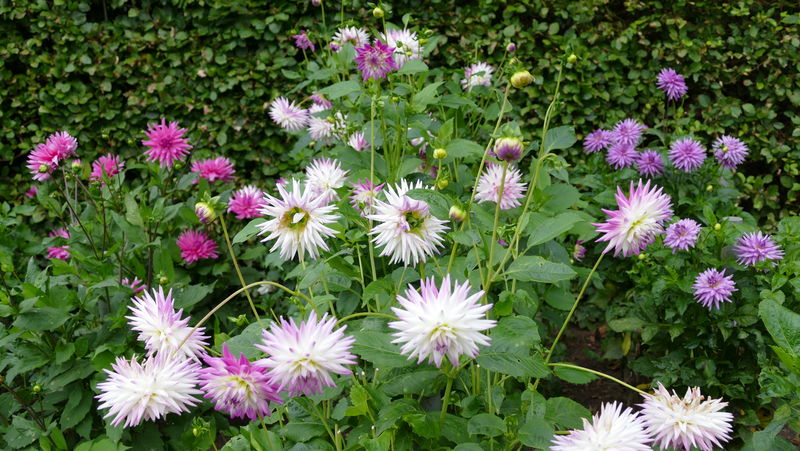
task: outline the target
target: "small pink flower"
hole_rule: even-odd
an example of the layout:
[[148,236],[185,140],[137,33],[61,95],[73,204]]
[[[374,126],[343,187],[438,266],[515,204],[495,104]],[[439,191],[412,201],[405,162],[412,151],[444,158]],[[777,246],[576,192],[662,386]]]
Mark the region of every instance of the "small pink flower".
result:
[[125,162],[120,160],[119,156],[111,155],[106,155],[100,157],[92,163],[92,172],[89,178],[94,181],[99,181],[104,185],[103,174],[105,173],[109,179],[113,177],[124,169],[125,165]]
[[121,285],[129,287],[133,291],[134,295],[138,295],[143,291],[147,289],[147,287],[139,277],[134,277],[133,281],[128,278],[123,278],[121,281]]
[[218,248],[216,242],[210,239],[207,234],[201,231],[189,230],[185,230],[179,237],[176,242],[181,251],[181,256],[185,262],[190,264],[201,259],[214,259],[218,257]]
[[[230,160],[224,157],[219,157],[217,158],[196,161],[192,164],[191,171],[197,173],[199,177],[212,182],[219,180],[223,182],[230,182],[233,180],[235,172],[233,165]],[[198,183],[196,179],[194,183]]]
[[30,198],[35,197],[38,191],[38,187],[36,185],[32,185],[29,190],[24,193],[25,196]]
[[310,49],[312,52],[315,50],[315,46],[308,37],[306,30],[301,30],[299,34],[291,36],[295,40],[295,44],[297,48],[304,50]]
[[358,65],[358,69],[362,72],[362,78],[365,83],[369,79],[379,80],[385,78],[389,72],[399,69],[393,57],[395,48],[376,40],[374,45],[365,44],[355,49],[357,54],[356,61]]
[[[47,248],[47,254],[48,258],[55,258],[63,260],[67,260],[72,256],[68,250],[70,246],[55,246]],[[67,230],[63,228],[59,228],[50,232],[48,236],[51,237],[59,237],[69,239],[70,236]]]
[[253,218],[261,216],[259,210],[267,205],[263,192],[255,186],[250,185],[234,192],[228,204],[228,212],[234,213],[237,219],[242,219]]
[[146,134],[147,140],[142,140],[142,144],[150,148],[143,153],[147,156],[147,161],[158,161],[161,167],[165,167],[169,168],[177,162],[184,160],[192,146],[188,144],[188,138],[183,137],[187,130],[179,127],[178,122],[171,122],[167,125],[166,120],[162,118],[161,124],[155,123],[149,124]]

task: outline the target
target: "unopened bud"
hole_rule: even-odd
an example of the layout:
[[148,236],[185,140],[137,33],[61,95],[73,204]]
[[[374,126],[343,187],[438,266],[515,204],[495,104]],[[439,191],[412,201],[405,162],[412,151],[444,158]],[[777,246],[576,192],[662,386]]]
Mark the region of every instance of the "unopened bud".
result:
[[442,148],[436,148],[433,153],[433,157],[440,160],[445,158],[447,157],[447,153],[446,149]]
[[578,56],[573,53],[574,54],[570,54],[567,59],[568,63],[573,64],[576,62],[577,62]]
[[37,393],[41,392],[42,388],[41,385],[37,384],[36,384],[32,387],[32,391],[35,393]]
[[517,138],[513,138],[508,137],[496,139],[493,150],[493,154],[496,158],[508,162],[513,162],[517,161],[521,158],[523,150],[523,143]]
[[710,184],[706,186],[706,191],[712,191],[714,189],[713,185],[710,185]]
[[208,203],[204,202],[198,202],[195,206],[195,212],[197,216],[201,223],[206,224],[211,223],[216,218],[216,214],[213,208]]
[[445,189],[449,184],[448,180],[446,179],[441,179],[436,182],[436,187],[441,190]]
[[722,227],[720,223],[715,223],[714,228],[715,231],[717,231],[721,230]]
[[320,0],[312,0],[311,2],[312,6],[313,6],[317,7],[321,5],[322,1]]
[[459,207],[455,205],[450,207],[449,213],[450,219],[451,219],[457,222],[461,222],[466,219],[466,211]]
[[647,258],[646,255],[646,254],[641,253],[637,255],[639,260],[643,260]]
[[334,52],[338,52],[341,48],[340,44],[336,42],[332,42],[329,44],[329,48]]
[[81,169],[82,167],[82,163],[80,159],[74,159],[76,160],[72,160],[70,164],[71,169],[76,171]]
[[534,81],[534,78],[526,69],[525,71],[519,71],[513,74],[511,78],[511,82],[514,87],[518,89],[522,88],[529,85]]
[[195,426],[192,430],[192,435],[196,437],[200,435],[200,429],[196,427]]
[[516,47],[515,43],[511,42],[512,43],[507,44],[506,51],[510,53],[512,53],[516,51]]
[[384,16],[384,10],[379,7],[377,7],[373,9],[372,13],[375,18],[382,19]]
[[169,278],[163,275],[159,277],[158,281],[160,285],[167,285],[169,281]]

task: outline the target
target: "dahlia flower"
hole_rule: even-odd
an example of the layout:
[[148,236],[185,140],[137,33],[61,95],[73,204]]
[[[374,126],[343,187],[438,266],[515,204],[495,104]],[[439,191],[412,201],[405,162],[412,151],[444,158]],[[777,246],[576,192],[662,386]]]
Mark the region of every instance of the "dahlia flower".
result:
[[671,68],[666,68],[661,70],[661,71],[657,77],[657,87],[663,91],[667,96],[669,100],[676,100],[685,95],[689,91],[685,83],[684,77]]
[[266,353],[268,357],[257,361],[256,365],[268,368],[270,382],[277,385],[279,390],[287,390],[290,396],[302,394],[311,395],[321,393],[325,386],[335,386],[330,373],[345,375],[352,373],[345,365],[355,364],[356,357],[349,352],[355,340],[351,337],[343,335],[347,325],[335,330],[336,318],[327,318],[327,312],[320,320],[313,311],[307,321],[302,321],[298,327],[293,318],[287,322],[284,318],[272,324],[269,331],[264,330],[262,334],[264,345],[256,345],[257,348]]
[[608,148],[613,142],[612,138],[614,133],[608,130],[598,129],[588,134],[584,139],[583,144],[584,150],[588,153],[594,153]]
[[422,187],[419,182],[415,185],[409,185],[404,179],[396,186],[387,186],[385,189],[386,203],[376,198],[373,206],[374,212],[366,217],[378,223],[369,234],[375,235],[372,240],[377,246],[384,246],[380,256],[391,256],[390,263],[402,261],[405,266],[414,265],[421,261],[426,261],[443,243],[442,233],[448,229],[444,221],[440,220],[432,215],[426,202],[410,198],[405,194],[412,189],[418,189]]
[[664,239],[664,244],[673,250],[673,254],[680,250],[687,250],[695,245],[702,227],[696,221],[688,219],[682,219],[670,225],[666,230],[666,235]]
[[315,141],[327,143],[336,138],[341,138],[342,133],[346,130],[346,121],[347,117],[340,112],[337,112],[325,118],[314,116],[310,116],[307,123],[308,127],[309,136]]
[[104,418],[114,417],[110,424],[117,427],[124,422],[124,427],[138,426],[144,420],[151,421],[159,419],[170,413],[180,413],[188,411],[188,407],[194,406],[200,401],[194,396],[203,393],[195,387],[198,383],[199,364],[190,360],[175,358],[167,354],[159,354],[148,358],[140,364],[135,355],[130,361],[118,356],[111,370],[105,369],[109,377],[97,386],[101,393],[95,397],[101,402],[98,409],[110,409]]
[[305,127],[309,119],[309,111],[300,107],[293,102],[284,97],[279,97],[271,103],[269,113],[272,120],[282,128],[291,131],[295,131],[300,130]]
[[334,51],[339,51],[344,44],[349,43],[355,48],[361,47],[369,43],[369,35],[364,29],[350,26],[348,27],[339,28],[332,38],[333,42],[337,44],[338,48]]
[[301,30],[299,34],[291,36],[295,41],[295,46],[300,49],[305,51],[309,49],[313,52],[315,50],[315,46],[308,37],[306,30]]
[[45,143],[54,150],[60,160],[64,160],[70,156],[74,156],[78,145],[77,140],[66,131],[61,131],[50,135]]
[[483,62],[479,62],[468,66],[465,70],[464,79],[460,80],[463,90],[468,91],[477,86],[491,86],[492,76],[494,69],[493,67]]
[[739,238],[738,243],[733,249],[737,256],[737,262],[742,265],[747,266],[755,266],[759,261],[770,260],[779,260],[783,258],[784,253],[781,249],[769,235],[764,234],[760,231],[745,234]]
[[702,164],[706,157],[706,150],[701,143],[693,139],[686,137],[673,142],[670,146],[669,157],[675,167],[685,172],[691,172],[699,168]]
[[278,393],[278,387],[270,382],[267,369],[258,365],[254,365],[241,353],[238,360],[229,350],[226,344],[222,344],[223,357],[214,357],[206,356],[204,360],[208,366],[199,371],[200,385],[205,393],[204,397],[215,403],[215,409],[222,412],[226,412],[233,418],[249,418],[252,422],[270,415],[270,402],[277,404],[283,404],[282,400]]
[[503,181],[503,165],[497,164],[492,162],[488,162],[484,171],[480,176],[474,198],[478,203],[489,202],[497,202],[500,197],[500,209],[505,210],[520,206],[519,200],[523,198],[526,191],[526,184],[521,182],[521,174],[519,170],[509,165],[505,171],[505,178],[501,194],[501,184]]
[[602,404],[600,413],[593,416],[591,423],[583,418],[583,430],[571,430],[568,435],[554,435],[550,451],[603,450],[626,451],[649,451],[653,448],[648,444],[653,440],[647,432],[644,420],[630,408],[624,408],[620,402]]
[[640,175],[647,176],[654,176],[660,174],[664,171],[664,164],[662,156],[659,152],[652,150],[646,150],[638,154],[638,157],[636,161],[636,165]]
[[348,171],[342,169],[339,161],[327,158],[319,158],[312,161],[310,165],[306,167],[307,188],[311,190],[312,196],[319,197],[319,204],[325,204],[339,199],[336,189],[341,188],[346,183]]
[[639,154],[633,145],[617,141],[611,145],[606,155],[606,161],[616,169],[620,169],[631,166],[638,160]]
[[648,127],[633,118],[628,118],[618,122],[614,127],[612,131],[612,141],[626,145],[635,147],[638,143],[642,136],[643,132]]
[[201,231],[189,230],[185,230],[179,237],[176,242],[181,251],[181,257],[185,262],[190,264],[201,259],[216,259],[218,256],[218,247],[215,241],[210,239],[207,234]]
[[574,247],[573,252],[573,259],[579,262],[583,260],[586,256],[587,250],[585,246],[583,246],[583,240],[577,240]]
[[[47,248],[47,254],[48,258],[55,258],[60,259],[65,261],[69,259],[71,255],[69,251],[69,246],[55,246]],[[52,238],[53,237],[59,237],[69,239],[70,236],[67,230],[63,228],[58,228],[50,232],[48,236]]]
[[510,163],[521,159],[523,150],[523,144],[518,138],[500,138],[495,141],[492,151],[491,149],[491,155],[499,159]]
[[233,192],[231,198],[228,203],[228,212],[234,213],[237,219],[255,218],[260,216],[260,209],[267,205],[263,192],[255,186],[249,185],[241,189]]
[[366,140],[363,133],[359,131],[355,131],[349,138],[347,144],[355,150],[359,152],[369,148],[369,144]]
[[629,197],[626,197],[619,186],[615,197],[619,209],[614,211],[603,209],[603,212],[610,217],[606,222],[593,224],[598,231],[605,234],[597,241],[609,241],[604,253],[614,249],[614,257],[621,253],[626,257],[638,254],[654,241],[657,236],[664,232],[663,223],[672,216],[671,201],[669,195],[663,193],[661,188],[654,185],[650,189],[650,180],[643,184],[640,179],[636,187],[631,180]]
[[318,257],[320,248],[325,251],[329,249],[324,239],[332,236],[337,232],[326,225],[334,222],[340,217],[333,213],[336,209],[335,205],[326,205],[318,195],[314,194],[307,185],[301,189],[300,183],[292,178],[291,185],[292,191],[287,191],[284,185],[277,186],[281,198],[265,195],[267,205],[262,208],[260,213],[273,218],[257,226],[261,229],[259,235],[270,233],[261,242],[276,240],[270,252],[280,248],[280,255],[285,260],[291,260],[297,255],[302,261],[306,253],[314,260]]
[[744,161],[749,151],[747,145],[738,139],[724,134],[713,143],[712,148],[715,156],[720,164],[728,169],[733,170]]
[[362,73],[362,78],[365,83],[369,79],[379,80],[385,78],[389,72],[398,69],[398,66],[392,55],[396,49],[376,40],[374,45],[365,44],[355,49],[357,54],[355,61],[357,62],[358,68]]
[[207,336],[203,334],[205,328],[201,327],[192,333],[193,328],[189,326],[189,317],[182,318],[183,310],[175,311],[171,288],[165,296],[162,286],[157,289],[153,289],[131,299],[133,304],[129,306],[132,315],[126,317],[132,330],[139,332],[137,339],[144,343],[149,355],[156,354],[167,354],[182,359],[190,359],[197,360],[205,353],[203,346],[207,345]]
[[192,146],[188,144],[190,139],[183,137],[187,130],[179,127],[178,122],[171,122],[167,125],[166,121],[163,117],[161,124],[156,123],[148,124],[148,129],[146,133],[147,140],[142,140],[142,144],[149,148],[143,153],[147,156],[146,161],[158,161],[161,167],[165,167],[169,168],[177,162],[184,160]]
[[485,292],[479,291],[470,295],[471,288],[469,282],[451,284],[450,275],[443,277],[441,286],[437,288],[433,277],[423,280],[420,285],[420,292],[409,284],[404,297],[398,294],[397,299],[401,308],[391,307],[399,321],[389,322],[389,327],[395,330],[393,343],[402,343],[401,353],[411,359],[416,357],[419,364],[426,359],[440,368],[445,355],[454,366],[459,366],[459,356],[463,354],[475,359],[479,352],[478,345],[489,346],[490,338],[480,332],[493,328],[497,321],[485,319],[485,313],[491,308],[492,304],[481,305],[480,300]]
[[660,382],[653,395],[644,395],[645,401],[639,405],[642,409],[641,414],[649,434],[654,437],[662,450],[668,447],[689,451],[693,446],[705,451],[710,451],[715,446],[723,448],[721,443],[730,440],[731,426],[733,415],[721,410],[728,405],[720,399],[710,399],[703,396],[698,387],[688,389],[682,400],[673,390],[672,396]]
[[399,69],[403,67],[407,61],[414,59],[421,59],[421,47],[418,38],[417,33],[405,29],[401,30],[397,29],[387,31],[385,35],[381,33],[381,39],[385,41],[389,47],[394,47],[393,57]]
[[314,106],[321,107],[324,109],[331,109],[333,106],[332,102],[325,98],[324,95],[318,92],[313,92],[310,98]]
[[383,188],[384,184],[375,185],[372,181],[365,179],[363,182],[351,183],[353,190],[350,198],[352,207],[364,215],[368,215],[374,213],[373,204],[378,194]]
[[233,165],[229,159],[225,157],[219,157],[192,162],[191,171],[197,174],[199,178],[205,179],[212,183],[219,180],[225,183],[233,181],[235,172]]
[[125,166],[125,162],[120,160],[119,156],[111,155],[105,155],[100,157],[92,163],[92,171],[89,180],[98,181],[104,184],[103,175],[104,174],[110,179],[123,170]]
[[32,185],[24,194],[25,196],[30,198],[35,197],[38,191],[38,187],[36,185]]
[[137,277],[134,277],[133,281],[128,278],[123,278],[121,281],[121,285],[129,287],[134,293],[134,295],[137,295],[148,288],[144,285],[143,281]]
[[705,307],[709,309],[714,308],[719,309],[722,302],[731,302],[731,296],[733,292],[737,291],[732,275],[725,276],[725,270],[719,271],[711,267],[698,275],[693,286],[695,299]]

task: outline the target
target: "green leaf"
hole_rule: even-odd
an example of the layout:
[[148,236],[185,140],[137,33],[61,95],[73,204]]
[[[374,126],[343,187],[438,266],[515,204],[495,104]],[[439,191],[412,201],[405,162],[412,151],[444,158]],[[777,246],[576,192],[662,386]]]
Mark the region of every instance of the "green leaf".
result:
[[325,435],[325,428],[323,424],[314,420],[306,420],[302,422],[291,422],[287,424],[280,430],[280,434],[284,437],[296,442],[305,442],[310,440],[315,437]]
[[570,148],[577,140],[572,126],[560,126],[548,130],[545,141],[546,143],[545,149],[549,152],[553,150],[564,149]]
[[505,272],[507,277],[521,281],[531,282],[554,283],[559,281],[571,279],[577,275],[575,271],[567,265],[560,263],[553,263],[539,256],[522,256],[513,261]]
[[[231,338],[226,342],[227,346],[232,354],[237,357],[242,353],[249,359],[255,359],[260,355],[260,351],[253,345],[260,342],[261,338],[262,327],[257,322],[253,322],[246,327],[240,334]],[[262,319],[265,328],[269,326],[269,321],[264,320]]]
[[582,217],[576,213],[572,212],[565,212],[554,217],[548,218],[538,214],[534,214],[531,218],[528,227],[528,232],[530,235],[528,242],[529,247],[547,242],[570,230],[576,223],[583,221]]
[[490,437],[500,436],[506,432],[506,426],[502,419],[495,415],[487,413],[482,413],[477,415],[476,415],[469,420],[467,427],[468,433],[471,435],[484,435]]
[[391,335],[383,331],[369,330],[356,331],[352,334],[356,341],[353,346],[352,351],[364,360],[371,362],[378,368],[397,368],[414,366],[415,362],[400,354],[400,348],[395,344],[391,343]]
[[247,241],[258,233],[261,229],[256,226],[265,222],[267,222],[262,218],[257,218],[252,220],[241,230],[234,236],[232,240],[232,244],[235,244]]
[[450,161],[457,158],[462,159],[466,162],[471,162],[480,160],[485,150],[483,146],[473,141],[464,139],[455,139],[450,141],[445,148],[448,155],[446,161]]
[[555,423],[565,428],[572,429],[581,427],[583,418],[589,418],[591,414],[588,409],[576,402],[568,398],[560,397],[547,399],[546,404],[546,408],[545,419],[553,423]]
[[443,84],[443,82],[439,82],[431,83],[424,88],[413,96],[412,101],[413,108],[417,111],[423,111],[430,104],[434,103],[437,95],[437,88]]
[[46,331],[56,329],[62,325],[68,320],[70,316],[69,312],[53,307],[41,307],[39,308],[33,308],[19,315],[14,322],[14,326],[24,330]]
[[796,356],[800,356],[800,314],[795,313],[772,300],[761,301],[759,308],[759,315],[763,321],[768,331],[777,344],[789,352]]
[[482,367],[498,373],[505,374],[519,378],[542,378],[549,375],[549,371],[540,356],[521,356],[513,354],[501,352],[486,352],[479,355],[476,360]]
[[421,166],[423,162],[419,158],[413,157],[410,157],[403,159],[398,170],[397,178],[401,178],[409,174],[418,170]]
[[418,405],[414,400],[406,398],[401,398],[381,408],[377,416],[377,420],[375,426],[378,434],[396,425],[397,421],[401,418],[406,415],[417,413],[421,413]]
[[126,218],[129,223],[135,226],[142,227],[144,224],[138,205],[135,199],[131,193],[127,193],[124,199],[124,203],[126,210]]
[[390,396],[425,393],[431,393],[435,387],[434,383],[438,377],[443,376],[439,370],[424,369],[422,370],[401,373],[397,375],[389,377],[383,381],[382,387],[385,393]]
[[453,200],[449,198],[441,192],[422,188],[424,189],[412,189],[406,194],[413,199],[426,201],[425,202],[429,205],[431,213],[439,219],[449,219],[449,211],[450,205],[456,204]]
[[194,305],[201,301],[209,294],[213,291],[216,282],[214,282],[210,285],[203,285],[199,284],[195,285],[190,285],[183,289],[177,292],[175,298],[176,298],[175,307],[189,310]]
[[406,61],[402,68],[395,73],[402,75],[410,75],[414,74],[428,70],[428,66],[421,60],[417,59],[413,59]]
[[369,393],[359,384],[355,383],[352,387],[350,393],[350,399],[351,405],[346,409],[345,416],[358,416],[366,414],[369,409],[368,402],[370,398]]
[[558,378],[574,384],[585,384],[597,379],[597,376],[591,373],[570,368],[560,367],[553,367],[553,372]]
[[535,321],[528,317],[522,316],[511,316],[500,319],[496,326],[491,332],[491,347],[492,351],[501,352],[506,352],[511,354],[528,356],[530,350],[533,345],[540,342],[540,337],[538,331],[538,327]]
[[76,425],[85,418],[92,405],[92,395],[86,396],[83,390],[77,389],[73,389],[66,404],[63,409],[61,416],[61,425],[62,429],[70,429]]
[[522,444],[530,447],[547,449],[550,445],[555,431],[552,425],[542,418],[530,418],[521,426],[518,432],[519,439]]
[[634,317],[628,317],[624,318],[620,318],[609,321],[608,324],[611,329],[616,332],[628,332],[635,331],[644,327],[645,323],[642,319]]
[[357,92],[361,91],[361,83],[351,80],[339,82],[318,91],[330,99],[335,99]]

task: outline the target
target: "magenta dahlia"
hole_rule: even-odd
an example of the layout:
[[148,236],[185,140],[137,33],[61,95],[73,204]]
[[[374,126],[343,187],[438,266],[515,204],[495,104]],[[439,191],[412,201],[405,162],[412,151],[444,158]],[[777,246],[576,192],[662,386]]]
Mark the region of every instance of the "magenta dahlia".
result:
[[365,44],[355,49],[357,53],[356,60],[359,69],[362,73],[363,82],[369,79],[379,80],[387,77],[388,72],[399,69],[392,55],[396,49],[385,44],[380,41],[376,40],[374,45]]
[[216,242],[210,239],[207,234],[201,231],[189,230],[185,230],[179,237],[176,243],[180,249],[182,259],[187,263],[192,263],[202,259],[214,259],[218,257],[218,248]]
[[146,161],[155,161],[159,162],[160,166],[169,168],[177,162],[184,160],[192,146],[188,144],[189,139],[184,137],[187,130],[179,127],[178,122],[170,122],[168,125],[163,117],[161,124],[156,123],[148,124],[148,129],[146,133],[147,140],[142,140],[142,144],[149,148],[143,153],[147,156]]
[[[64,246],[55,246],[47,248],[47,254],[48,258],[55,258],[67,261],[71,256],[69,250],[69,246]],[[50,232],[48,236],[52,238],[53,237],[60,237],[68,240],[70,236],[67,230],[63,228],[59,228]]]
[[671,68],[664,68],[659,74],[657,78],[657,87],[665,92],[669,100],[677,100],[686,94],[688,90],[683,76]]
[[725,275],[725,270],[719,271],[711,267],[698,275],[693,286],[695,299],[705,307],[709,309],[714,308],[719,309],[722,302],[731,302],[731,294],[736,291],[733,275]]
[[125,166],[125,162],[120,160],[119,156],[113,155],[105,155],[100,157],[92,163],[92,171],[89,180],[98,181],[104,184],[103,176],[104,174],[110,179],[123,170]]
[[234,213],[237,219],[242,219],[253,218],[261,216],[260,209],[267,205],[263,192],[255,186],[249,185],[237,191],[234,191],[228,205],[228,212]]
[[[226,183],[233,181],[235,172],[233,165],[229,159],[225,157],[219,157],[192,162],[191,171],[197,174],[199,178],[205,179],[212,183],[219,180]],[[198,183],[196,179],[194,183]]]

